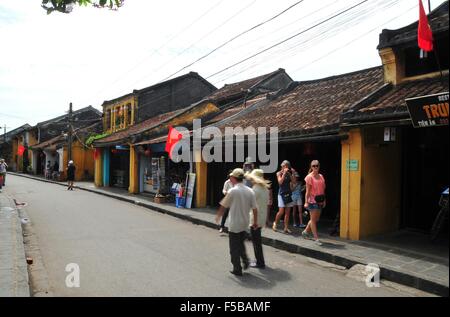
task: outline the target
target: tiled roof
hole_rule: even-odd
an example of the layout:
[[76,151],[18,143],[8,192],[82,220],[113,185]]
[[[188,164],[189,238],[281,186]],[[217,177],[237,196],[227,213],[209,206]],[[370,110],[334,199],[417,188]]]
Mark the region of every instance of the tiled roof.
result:
[[439,93],[449,91],[449,78],[447,74],[441,81],[440,77],[407,82],[394,86],[390,86],[390,89],[385,93],[371,101],[366,106],[344,114],[344,121],[351,118],[359,118],[364,121],[370,119],[372,115],[383,114],[404,114],[406,118],[408,115],[405,99]]
[[382,66],[322,79],[297,83],[297,86],[274,100],[255,105],[254,110],[246,112],[242,115],[238,115],[233,120],[215,124],[223,130],[226,127],[278,127],[280,135],[287,135],[310,134],[338,129],[341,114],[366,96],[384,85]]
[[[83,128],[75,129],[73,134],[74,136],[73,138],[75,141],[78,136],[81,139],[85,139],[90,133],[95,132],[100,132],[98,131],[102,126],[102,122],[100,121],[88,126]],[[54,148],[58,145],[62,144],[66,141],[66,137],[62,134],[59,135],[51,139],[29,147],[34,150],[42,149],[46,149],[50,147]]]
[[[418,21],[402,28],[396,30],[392,30],[384,29],[380,35],[380,39],[378,49],[395,46],[406,43],[414,41],[415,43],[417,40],[417,35]],[[440,33],[441,32],[448,31],[449,27],[449,2],[445,1],[441,5],[431,12],[428,18],[431,27],[434,34]]]
[[228,118],[253,105],[256,103],[266,99],[266,94],[260,94],[246,101],[245,104],[243,103],[236,104],[220,112],[216,115],[211,118],[207,121],[206,120],[206,124],[213,124],[220,121]]
[[120,142],[126,138],[133,135],[141,133],[159,124],[176,115],[181,112],[185,111],[185,109],[178,110],[162,114],[139,123],[135,124],[127,129],[116,132],[104,138],[98,140],[94,142],[94,146],[95,145],[107,144],[115,142]]
[[237,83],[227,84],[218,90],[206,97],[208,99],[214,102],[220,102],[224,100],[233,98],[234,97],[245,96],[247,90],[253,87],[263,81],[269,78],[279,72],[284,70],[279,69],[279,70],[260,76],[242,81]]

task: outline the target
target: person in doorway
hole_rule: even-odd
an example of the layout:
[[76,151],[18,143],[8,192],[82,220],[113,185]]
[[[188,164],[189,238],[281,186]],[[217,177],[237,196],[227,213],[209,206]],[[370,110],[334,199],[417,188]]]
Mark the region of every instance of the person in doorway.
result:
[[319,240],[317,223],[318,223],[322,209],[326,207],[326,199],[325,192],[326,186],[325,179],[322,174],[319,173],[320,165],[319,160],[313,160],[310,165],[309,174],[305,177],[306,189],[305,199],[305,203],[304,207],[309,210],[310,214],[310,220],[307,225],[306,229],[302,232],[302,236],[307,239],[313,238],[318,245],[322,245],[321,241]]
[[[221,233],[225,231],[225,223],[228,216],[229,211],[228,207],[227,210],[226,208],[222,217],[220,226],[219,231]],[[226,196],[228,192],[233,186],[232,182],[231,181],[229,177],[225,182],[223,188],[222,192],[224,196]],[[232,172],[230,169],[229,174],[233,173]]]
[[75,172],[76,168],[73,161],[71,159],[68,164],[67,171],[67,176],[68,186],[67,190],[73,190],[75,176]]
[[273,223],[272,228],[275,232],[277,229],[277,224],[280,219],[284,214],[284,233],[288,234],[292,231],[288,228],[291,208],[295,205],[292,199],[291,184],[293,176],[292,175],[291,165],[289,161],[286,160],[281,163],[281,171],[277,172],[277,178],[279,186],[278,199],[278,204],[279,210],[277,214]]
[[47,161],[47,164],[45,170],[45,177],[46,179],[50,179],[51,175],[51,169],[52,171],[51,162],[49,161]]
[[59,168],[59,164],[57,160],[56,160],[53,166],[52,179],[54,180],[58,180]]
[[[256,167],[255,163],[256,164],[255,160],[251,157],[247,157],[243,165],[244,175],[247,175],[250,174]],[[245,185],[251,188],[252,188],[252,182],[246,179],[245,178],[244,183]]]
[[5,187],[5,181],[6,177],[7,169],[8,166],[3,158],[1,159],[0,160],[0,191],[4,185]]
[[[250,229],[252,240],[255,256],[256,261],[249,264],[251,267],[263,269],[265,268],[265,263],[262,246],[261,233],[262,229],[266,223],[266,219],[268,218],[269,208],[269,194],[270,182],[264,179],[264,171],[260,169],[255,169],[245,177],[253,183],[252,188],[255,194],[258,216],[257,226],[255,229],[254,227]],[[254,222],[253,215],[250,210],[250,227]]]
[[[229,214],[228,218],[229,226],[229,243],[231,259],[233,270],[229,272],[237,276],[242,276],[242,269],[246,270],[249,266],[249,261],[246,252],[244,243],[246,236],[246,231],[250,223],[249,210],[253,210],[253,222],[252,227],[257,229],[258,220],[256,200],[253,190],[243,184],[244,176],[244,171],[240,168],[236,168],[229,176],[233,186],[221,202],[216,218],[216,224],[224,212],[225,208],[229,208]],[[241,258],[243,263],[243,269],[241,265]]]
[[[301,191],[301,187],[302,185],[300,180],[300,176],[298,172],[295,172],[294,175],[293,180],[291,184],[292,195],[292,199],[294,203],[293,209],[293,213],[294,227],[303,228],[307,227],[303,224],[303,205]],[[296,214],[298,215],[298,219],[296,223],[296,219]]]

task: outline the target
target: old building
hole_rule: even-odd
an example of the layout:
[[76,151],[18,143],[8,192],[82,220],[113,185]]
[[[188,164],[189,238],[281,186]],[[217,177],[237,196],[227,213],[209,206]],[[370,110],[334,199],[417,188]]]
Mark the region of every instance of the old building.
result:
[[[357,239],[405,228],[428,232],[439,209],[437,202],[443,189],[448,186],[449,135],[448,124],[448,95],[449,87],[448,68],[449,64],[448,37],[448,0],[430,14],[429,19],[435,42],[435,50],[429,53],[428,58],[422,58],[417,43],[417,22],[397,30],[382,30],[378,47],[384,70],[384,85],[374,94],[369,96],[357,106],[344,114],[342,128],[349,136],[342,144],[341,237]],[[408,111],[406,99],[416,98],[417,107],[427,106],[426,96],[432,95],[437,100],[436,94],[440,94],[441,101],[434,101],[433,112],[442,117],[441,124],[419,127]]]

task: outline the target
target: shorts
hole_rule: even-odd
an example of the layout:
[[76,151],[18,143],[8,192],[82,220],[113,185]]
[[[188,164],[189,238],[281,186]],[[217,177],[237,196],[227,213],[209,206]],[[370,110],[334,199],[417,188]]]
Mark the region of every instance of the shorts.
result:
[[321,211],[322,210],[322,206],[316,203],[309,203],[308,206],[308,208],[306,209],[311,210],[317,210]]
[[282,195],[278,195],[278,206],[279,208],[292,207],[295,205],[295,202],[293,201],[287,204],[285,204],[281,196]]
[[294,205],[298,206],[302,206],[303,205],[302,198],[301,196],[297,195],[292,195],[292,199],[294,203]]

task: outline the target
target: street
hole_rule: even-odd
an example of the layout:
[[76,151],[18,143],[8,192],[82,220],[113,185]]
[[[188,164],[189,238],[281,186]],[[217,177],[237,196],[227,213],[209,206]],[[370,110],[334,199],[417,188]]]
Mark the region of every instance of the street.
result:
[[[8,175],[7,184],[3,191],[17,200],[28,204],[24,209],[28,214],[38,242],[51,291],[56,296],[231,296],[235,297],[246,296],[411,296],[424,294],[407,292],[381,284],[380,288],[368,288],[365,283],[345,276],[346,272],[317,265],[304,256],[296,255],[264,246],[267,268],[263,270],[249,269],[241,279],[228,273],[231,268],[227,236],[209,228],[197,225],[121,201],[80,190],[67,191],[65,187],[24,178]],[[71,263],[78,264],[80,271],[80,287],[70,288],[66,286],[66,266]],[[253,246],[248,242],[246,246],[249,257],[253,258]]]

